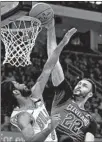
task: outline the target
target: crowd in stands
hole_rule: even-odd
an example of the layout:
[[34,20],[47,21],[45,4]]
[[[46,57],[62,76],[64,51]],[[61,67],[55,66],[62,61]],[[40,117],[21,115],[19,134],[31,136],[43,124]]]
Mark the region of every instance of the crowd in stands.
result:
[[[65,77],[69,80],[71,85],[74,87],[77,82],[82,76],[84,77],[88,77],[96,81],[102,86],[102,56],[89,55],[87,54],[69,51],[66,51],[61,54],[60,61],[64,71]],[[43,56],[42,54],[32,52],[31,57],[32,65],[29,66],[16,68],[12,66],[9,64],[1,65],[1,81],[6,80],[4,79],[14,80],[18,81],[20,83],[24,83],[30,88],[33,86],[41,72],[46,61],[47,57],[47,55]],[[96,137],[102,137],[102,89],[99,93],[97,89],[97,92],[95,96],[90,100],[91,103],[88,102],[86,105],[86,108],[90,110],[93,115],[96,119],[98,128],[97,132]],[[1,124],[2,122],[1,129],[3,131],[18,131],[15,127],[10,125],[10,116],[11,112],[8,112],[7,107],[7,106],[3,104],[1,107]],[[50,112],[53,96],[52,94],[54,94],[53,90],[51,87],[52,85],[50,79],[49,80],[45,88],[45,90],[43,95],[45,102],[45,106],[46,104],[49,112]],[[79,71],[79,75],[76,71],[76,74],[73,74],[72,70],[69,68],[72,67]],[[1,59],[2,62],[4,58],[4,54],[2,54]],[[3,100],[3,98],[1,98],[1,103]]]
[[87,10],[93,11],[102,12],[102,2],[101,2],[97,4],[97,2],[92,1],[94,2],[86,1],[49,1],[49,3],[55,4],[63,6],[77,8]]

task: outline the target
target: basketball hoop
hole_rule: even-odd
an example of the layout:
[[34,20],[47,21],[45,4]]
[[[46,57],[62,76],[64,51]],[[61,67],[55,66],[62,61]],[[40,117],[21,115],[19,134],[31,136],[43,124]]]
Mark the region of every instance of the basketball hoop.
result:
[[11,22],[7,25],[3,26],[1,29],[1,38],[5,46],[5,57],[3,63],[3,64],[8,63],[9,63],[13,66],[17,66],[16,67],[29,65],[31,64],[30,57],[31,52],[33,47],[34,47],[36,38],[38,34],[41,30],[41,24],[40,20],[37,19],[33,17],[28,16],[24,16],[16,20]]

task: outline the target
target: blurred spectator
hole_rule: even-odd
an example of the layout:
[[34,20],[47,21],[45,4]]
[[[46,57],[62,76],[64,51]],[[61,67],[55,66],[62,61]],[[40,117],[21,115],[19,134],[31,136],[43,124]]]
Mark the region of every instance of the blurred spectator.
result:
[[95,108],[93,113],[92,114],[95,119],[97,122],[97,132],[96,136],[99,137],[100,137],[100,135],[102,127],[102,118],[99,113],[98,110],[98,108]]
[[15,80],[15,78],[13,74],[11,73],[13,72],[8,72],[8,77],[7,75],[6,80],[11,80],[11,81]]

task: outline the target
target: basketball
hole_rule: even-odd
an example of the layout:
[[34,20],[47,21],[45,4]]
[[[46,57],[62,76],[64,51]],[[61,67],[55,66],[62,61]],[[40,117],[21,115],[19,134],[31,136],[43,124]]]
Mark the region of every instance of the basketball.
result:
[[34,17],[40,20],[43,26],[49,23],[50,23],[54,16],[54,12],[50,5],[45,3],[38,3],[34,5],[29,13],[29,16]]

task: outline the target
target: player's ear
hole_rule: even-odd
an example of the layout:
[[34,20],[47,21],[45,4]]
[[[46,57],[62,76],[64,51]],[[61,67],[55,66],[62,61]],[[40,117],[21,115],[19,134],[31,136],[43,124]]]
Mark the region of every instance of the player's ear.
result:
[[90,91],[88,95],[89,97],[90,99],[93,95],[92,91],[91,93]]
[[18,90],[13,90],[13,94],[16,95],[14,96],[21,95],[21,92]]

